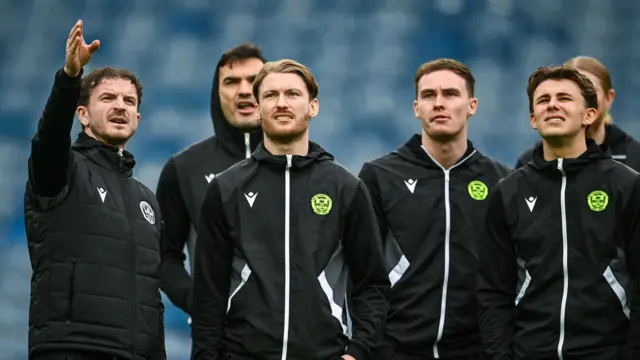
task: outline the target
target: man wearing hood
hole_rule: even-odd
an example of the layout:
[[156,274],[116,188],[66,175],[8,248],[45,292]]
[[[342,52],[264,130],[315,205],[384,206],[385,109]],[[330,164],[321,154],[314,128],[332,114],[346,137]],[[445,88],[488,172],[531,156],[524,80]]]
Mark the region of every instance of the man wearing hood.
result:
[[252,82],[266,61],[259,47],[251,44],[241,44],[223,54],[217,64],[212,86],[210,109],[215,135],[194,144],[171,157],[164,166],[158,182],[156,196],[165,220],[166,243],[161,274],[161,288],[175,305],[191,316],[191,298],[192,280],[184,265],[185,258],[184,249],[187,244],[192,270],[195,245],[195,233],[201,202],[207,186],[215,176],[239,161],[250,156],[262,139],[262,133],[257,112],[257,106],[252,93]]
[[[363,182],[334,161],[333,156],[308,138],[309,121],[319,113],[318,86],[308,67],[291,60],[266,63],[253,84],[254,97],[258,100],[265,140],[252,155],[214,178],[207,189],[198,226],[194,271],[193,356],[195,360],[237,359],[290,360],[323,360],[346,359],[366,360],[383,324],[387,309],[385,294],[389,286],[384,269],[379,235],[370,198]],[[347,279],[353,284],[347,306]],[[350,314],[352,327],[347,325]]]
[[534,150],[533,159],[498,184],[489,196],[485,235],[478,246],[480,263],[478,288],[480,329],[490,360],[561,359],[601,360],[606,359],[638,359],[640,321],[638,244],[640,179],[634,170],[612,159],[610,149],[585,136],[586,129],[597,119],[598,100],[594,86],[589,79],[573,67],[540,68],[530,76],[527,89],[531,125],[541,136],[542,144]]

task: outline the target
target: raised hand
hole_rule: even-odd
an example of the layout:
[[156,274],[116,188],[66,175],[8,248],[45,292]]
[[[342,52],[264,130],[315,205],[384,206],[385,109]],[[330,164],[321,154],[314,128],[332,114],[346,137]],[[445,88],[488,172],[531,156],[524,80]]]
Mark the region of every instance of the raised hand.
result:
[[89,62],[94,52],[100,47],[100,40],[95,40],[89,45],[86,44],[83,35],[83,24],[82,20],[79,20],[72,29],[67,40],[64,70],[67,75],[71,77],[75,77],[79,75],[82,68],[85,65]]

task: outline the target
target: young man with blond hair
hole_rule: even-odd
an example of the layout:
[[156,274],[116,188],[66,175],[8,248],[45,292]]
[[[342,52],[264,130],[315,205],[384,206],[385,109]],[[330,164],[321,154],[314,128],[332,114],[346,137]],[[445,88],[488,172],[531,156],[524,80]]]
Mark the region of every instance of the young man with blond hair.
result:
[[[264,140],[252,155],[214,178],[207,189],[199,223],[195,255],[193,329],[194,359],[199,360],[230,359],[300,360],[367,359],[383,324],[387,309],[385,295],[389,285],[383,266],[380,239],[370,198],[363,183],[334,161],[334,157],[308,138],[309,123],[319,112],[318,86],[308,67],[291,60],[282,60],[265,64],[253,83],[253,93],[258,104]],[[347,304],[347,284],[349,277],[353,286]],[[354,327],[347,327],[349,315]]]

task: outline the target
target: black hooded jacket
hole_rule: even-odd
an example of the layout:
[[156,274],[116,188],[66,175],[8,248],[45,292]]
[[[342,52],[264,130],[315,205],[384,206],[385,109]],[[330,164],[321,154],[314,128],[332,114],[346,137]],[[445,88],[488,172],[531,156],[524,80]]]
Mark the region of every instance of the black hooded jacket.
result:
[[[637,171],[640,171],[640,143],[620,128],[614,124],[605,124],[605,138],[603,144],[607,146],[611,152],[611,157],[615,160],[619,161]],[[540,146],[542,142],[537,142],[535,146],[521,154],[517,160],[515,167],[517,169],[532,160],[534,149]]]
[[171,157],[164,166],[161,172],[156,191],[156,197],[162,211],[165,223],[166,243],[161,275],[161,288],[175,305],[191,315],[191,278],[185,267],[184,249],[186,244],[193,270],[193,252],[195,248],[195,233],[201,202],[208,184],[216,175],[238,162],[250,156],[262,139],[262,131],[258,129],[249,133],[242,132],[230,125],[224,117],[220,102],[218,77],[220,65],[218,64],[214,76],[211,93],[210,112],[213,123],[215,135],[194,144]]
[[[532,160],[497,185],[489,198],[485,235],[479,245],[480,273],[478,287],[480,326],[490,360],[536,359],[577,359],[586,360],[621,359],[625,344],[638,346],[638,302],[629,300],[638,296],[638,285],[634,291],[630,284],[638,281],[638,231],[639,185],[637,173],[628,167],[612,159],[606,145],[599,146],[587,138],[587,151],[577,158],[545,161],[541,146],[535,149]],[[629,337],[630,319],[635,333],[635,338]]]
[[[384,268],[379,234],[371,201],[363,182],[333,161],[333,157],[316,144],[310,142],[308,155],[302,156],[274,156],[260,145],[250,159],[244,160],[213,179],[204,198],[195,253],[193,330],[194,358],[200,360],[234,359],[291,360],[336,360],[346,353],[363,360],[367,359],[377,335],[382,328],[387,309],[385,297],[389,284]],[[347,299],[347,279],[353,286]],[[348,326],[350,316],[352,327]]]
[[158,360],[166,358],[164,344],[163,307],[159,289],[162,220],[153,192],[132,176],[135,160],[129,152],[99,142],[82,132],[74,144],[69,137],[80,92],[80,77],[71,78],[59,70],[32,143],[29,165],[29,176],[25,193],[25,225],[32,269],[29,321],[29,356],[55,351],[87,351],[134,360]]
[[414,135],[408,142],[392,153],[364,164],[360,176],[371,193],[383,239],[387,270],[392,286],[389,297],[390,308],[380,348],[393,347],[395,352],[428,358],[448,358],[468,355],[481,352],[482,346],[476,318],[475,277],[477,270],[477,247],[487,206],[486,196],[502,178],[509,174],[511,170],[498,162],[485,156],[475,149],[471,141],[467,141],[467,150],[454,166],[446,170],[433,159],[422,146],[420,135]]

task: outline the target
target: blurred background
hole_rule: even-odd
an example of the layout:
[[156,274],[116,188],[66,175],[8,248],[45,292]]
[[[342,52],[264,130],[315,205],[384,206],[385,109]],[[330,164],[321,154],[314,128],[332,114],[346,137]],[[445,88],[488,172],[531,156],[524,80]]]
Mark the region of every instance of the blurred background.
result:
[[[312,121],[311,137],[335,155],[337,160],[353,172],[358,172],[363,162],[392,151],[420,129],[411,109],[414,96],[413,75],[421,63],[440,57],[450,57],[465,62],[474,73],[479,104],[477,115],[471,119],[469,136],[483,153],[513,167],[518,155],[536,141],[537,135],[529,126],[525,87],[529,74],[540,66],[561,63],[577,54],[596,57],[610,69],[617,95],[612,108],[613,121],[634,137],[640,138],[640,123],[635,120],[640,108],[635,96],[640,90],[640,72],[636,71],[640,58],[640,2],[629,0],[321,0],[0,0],[0,170],[0,315],[0,359],[27,359],[27,332],[30,267],[24,233],[23,198],[30,141],[53,81],[54,73],[63,65],[66,37],[77,19],[84,19],[86,42],[99,38],[103,45],[84,73],[103,65],[126,67],[138,75],[145,86],[139,129],[128,148],[137,158],[136,177],[155,191],[160,168],[173,153],[214,133],[208,110],[214,68],[222,52],[244,41],[259,44],[268,59],[291,58],[308,65],[320,83],[320,115]],[[165,298],[166,344],[169,360],[188,359],[190,344],[187,317]],[[75,139],[80,128],[77,123],[71,135]]]

